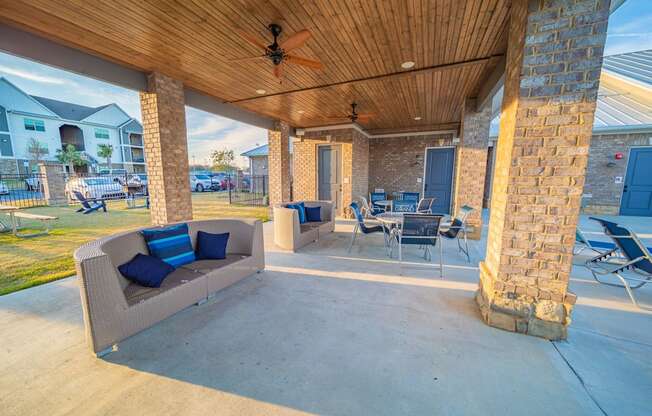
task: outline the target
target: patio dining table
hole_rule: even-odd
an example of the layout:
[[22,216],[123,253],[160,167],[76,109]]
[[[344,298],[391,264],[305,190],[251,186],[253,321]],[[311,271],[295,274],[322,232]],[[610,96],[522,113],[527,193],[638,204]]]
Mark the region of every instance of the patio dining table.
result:
[[0,205],[0,213],[9,215],[9,226],[0,220],[0,232],[4,232],[11,231],[15,234],[17,229],[17,225],[16,220],[14,213],[19,209],[16,207],[4,205]]

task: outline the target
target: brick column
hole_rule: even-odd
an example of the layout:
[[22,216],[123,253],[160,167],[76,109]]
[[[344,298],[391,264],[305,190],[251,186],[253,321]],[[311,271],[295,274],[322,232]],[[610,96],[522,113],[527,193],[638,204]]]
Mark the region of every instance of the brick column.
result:
[[480,239],[482,231],[482,211],[484,192],[491,110],[491,106],[487,105],[481,111],[477,111],[475,99],[467,99],[463,105],[460,133],[460,143],[457,147],[454,210],[454,215],[459,212],[460,207],[467,205],[474,208],[467,218],[467,223],[474,228],[467,236],[472,239]]
[[290,173],[289,132],[289,125],[285,122],[279,121],[276,125],[274,130],[268,130],[268,143],[269,151],[268,160],[269,182],[269,194],[270,206],[281,203],[290,201],[290,188],[291,184]]
[[148,186],[150,197],[150,212],[152,223],[158,225],[192,219],[192,206],[189,173],[183,83],[158,73],[151,73],[148,78],[148,91],[140,93],[141,108],[143,121],[145,156],[148,178]]
[[557,1],[530,0],[526,1],[513,1],[509,28],[505,88],[498,142],[486,258],[480,265],[480,285],[476,298],[483,317],[490,326],[551,339],[564,339],[572,308],[576,298],[568,289],[573,247],[590,141],[609,12],[609,0]]
[[41,162],[39,165],[40,179],[44,195],[47,205],[52,206],[58,206],[67,205],[68,201],[65,192],[65,181],[63,165],[57,163],[47,162]]

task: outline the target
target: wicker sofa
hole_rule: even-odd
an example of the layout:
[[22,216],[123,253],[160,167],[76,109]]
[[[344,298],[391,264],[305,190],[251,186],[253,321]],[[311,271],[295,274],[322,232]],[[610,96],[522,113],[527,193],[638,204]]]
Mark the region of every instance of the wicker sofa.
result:
[[193,304],[200,304],[212,294],[248,276],[265,269],[262,225],[259,220],[236,219],[188,221],[189,233],[194,247],[198,230],[213,233],[230,233],[227,248],[227,257],[223,260],[199,260],[180,267],[166,277],[160,288],[149,288],[130,282],[121,275],[116,267],[129,261],[138,253],[148,254],[148,249],[138,229],[94,241],[79,248],[74,255],[79,280],[87,343],[96,355],[100,356],[113,350],[118,342],[140,331]]
[[274,241],[277,246],[283,249],[294,251],[313,242],[318,240],[320,234],[330,233],[334,231],[334,205],[329,201],[295,201],[291,203],[298,203],[303,202],[306,207],[321,206],[321,222],[312,222],[300,224],[297,210],[285,207],[288,204],[280,204],[274,207],[273,213],[274,221]]

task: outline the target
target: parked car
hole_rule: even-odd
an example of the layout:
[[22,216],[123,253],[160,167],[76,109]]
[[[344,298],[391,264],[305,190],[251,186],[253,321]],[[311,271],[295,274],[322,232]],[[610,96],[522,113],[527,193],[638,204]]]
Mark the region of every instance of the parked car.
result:
[[191,190],[198,192],[202,192],[206,190],[210,190],[212,186],[212,182],[210,177],[208,175],[204,175],[200,174],[201,175],[190,175],[190,184]]
[[1,182],[0,183],[0,195],[8,195],[9,193],[9,189],[5,183]]
[[215,173],[211,175],[211,182],[212,184],[211,189],[218,191],[222,190],[222,181],[227,177],[226,174],[222,173]]
[[66,192],[71,200],[75,198],[71,195],[74,191],[78,191],[87,198],[104,199],[122,199],[126,197],[123,186],[109,177],[98,177],[79,177],[70,179],[66,185]]
[[221,182],[221,188],[222,190],[226,190],[231,189],[231,190],[235,188],[235,184],[234,183],[229,176],[226,176]]
[[101,169],[98,174],[104,177],[110,177],[114,181],[120,183],[121,185],[125,185],[125,180],[129,181],[128,180],[128,174],[126,169],[118,168],[120,169]]

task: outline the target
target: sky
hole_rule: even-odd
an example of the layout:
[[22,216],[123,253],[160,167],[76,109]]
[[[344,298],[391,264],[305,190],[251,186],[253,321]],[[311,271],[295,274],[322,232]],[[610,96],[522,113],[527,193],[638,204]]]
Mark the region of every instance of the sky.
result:
[[[78,75],[7,54],[0,53],[0,76],[5,77],[29,94],[90,106],[99,106],[114,102],[136,119],[141,120],[138,92]],[[246,158],[240,157],[240,153],[267,142],[267,134],[266,130],[255,127],[191,108],[186,107],[189,159],[192,164],[206,164],[213,149],[233,149],[236,155],[236,163],[243,167],[247,165]],[[647,49],[652,49],[652,0],[627,0],[610,18],[605,53],[609,55]]]

